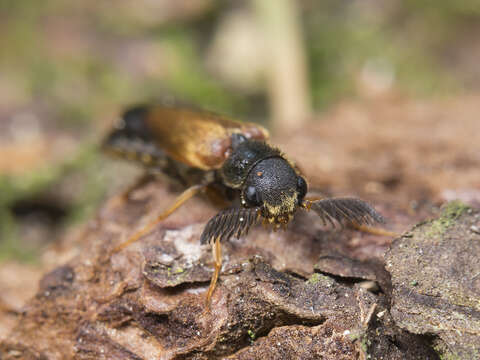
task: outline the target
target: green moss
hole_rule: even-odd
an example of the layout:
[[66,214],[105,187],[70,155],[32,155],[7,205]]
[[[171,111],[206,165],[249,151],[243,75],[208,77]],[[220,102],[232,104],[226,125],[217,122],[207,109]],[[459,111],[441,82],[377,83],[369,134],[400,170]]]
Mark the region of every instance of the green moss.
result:
[[460,201],[456,200],[448,203],[443,207],[442,216],[444,218],[456,219],[462,214],[469,209],[470,209],[469,206]]
[[256,336],[255,332],[249,329],[248,331],[247,329],[247,333],[251,341],[254,341],[256,337]]
[[[466,358],[464,352],[463,356],[456,353],[452,352],[449,348],[444,342],[438,340],[432,346],[434,350],[437,354],[441,360],[460,360]],[[477,349],[472,345],[468,350],[468,358],[475,359],[480,359]]]
[[463,213],[469,209],[469,207],[460,201],[453,201],[448,203],[442,207],[442,213],[438,219],[434,220],[430,223],[430,230],[426,232],[427,237],[438,236],[444,234],[447,229],[452,226],[455,222]]
[[364,336],[360,344],[361,344],[361,348],[364,353],[365,356],[366,354],[366,358],[369,359],[371,358],[369,354],[368,353],[368,348],[369,342],[365,336]]
[[440,342],[433,345],[433,348],[441,360],[459,360],[462,359],[458,356],[450,352],[446,346],[442,343],[441,344]]
[[461,360],[462,358],[454,354],[450,353],[446,354],[439,354],[439,358],[442,360]]
[[333,281],[334,282],[330,277],[323,275],[319,273],[314,273],[307,281],[306,283],[311,285],[315,285],[319,283],[321,283],[325,286],[329,286],[333,285]]
[[371,344],[370,340],[368,338],[365,333],[366,332],[360,331],[355,331],[350,334],[349,335],[349,339],[353,342],[357,342],[362,352],[363,352],[364,358],[369,359],[372,357],[368,354],[368,348]]
[[318,273],[314,273],[307,281],[307,284],[314,284],[318,283],[320,279],[320,275]]
[[180,274],[184,272],[186,270],[181,267],[179,267],[175,269],[174,272],[176,274]]

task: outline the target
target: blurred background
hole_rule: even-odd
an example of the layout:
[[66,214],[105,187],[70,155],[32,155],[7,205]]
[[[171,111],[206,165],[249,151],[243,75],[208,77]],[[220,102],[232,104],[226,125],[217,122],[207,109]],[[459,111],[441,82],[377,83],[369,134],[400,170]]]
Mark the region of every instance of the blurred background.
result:
[[301,0],[251,0],[247,1],[193,0],[90,0],[76,1],[54,0],[0,0],[0,263],[8,260],[36,263],[42,249],[55,243],[67,230],[79,228],[112,193],[132,182],[140,172],[136,167],[106,159],[97,153],[97,144],[125,107],[135,103],[177,98],[238,119],[261,122],[279,136],[322,121],[322,115],[346,102],[388,103],[416,99],[441,101],[480,92],[480,3],[476,0],[446,0],[433,2],[425,0]]

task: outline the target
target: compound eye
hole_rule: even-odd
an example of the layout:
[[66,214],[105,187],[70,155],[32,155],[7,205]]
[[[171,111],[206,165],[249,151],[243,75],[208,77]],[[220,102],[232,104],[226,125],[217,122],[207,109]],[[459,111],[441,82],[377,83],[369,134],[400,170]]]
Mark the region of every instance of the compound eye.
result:
[[298,176],[297,179],[297,184],[298,198],[299,200],[303,200],[307,192],[307,184],[304,178],[300,176]]
[[249,206],[258,206],[260,205],[260,201],[256,188],[253,186],[248,186],[245,191],[245,198]]

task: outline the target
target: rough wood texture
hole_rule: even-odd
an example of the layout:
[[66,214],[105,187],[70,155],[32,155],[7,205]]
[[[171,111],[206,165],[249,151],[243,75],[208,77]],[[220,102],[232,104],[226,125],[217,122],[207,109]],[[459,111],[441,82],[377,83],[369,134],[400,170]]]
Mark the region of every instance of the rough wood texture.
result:
[[480,213],[458,202],[452,202],[447,205],[439,218],[420,225],[394,242],[386,257],[387,270],[392,274],[393,298],[392,314],[397,325],[413,333],[420,334],[438,335],[434,345],[445,358],[477,359],[480,355],[480,263],[477,258],[480,253]]
[[174,197],[164,182],[150,182],[134,193],[133,199],[121,206],[105,208],[91,225],[82,240],[84,251],[76,258],[46,275],[41,281],[39,293],[26,306],[17,326],[1,347],[5,359],[29,352],[34,359],[87,359],[110,358],[126,359],[177,358],[214,358],[227,356],[240,359],[264,357],[267,350],[276,358],[290,357],[354,359],[367,353],[388,353],[398,359],[433,357],[421,337],[413,337],[413,345],[406,350],[376,335],[370,330],[386,328],[401,342],[411,336],[385,322],[390,317],[385,313],[386,296],[370,293],[350,281],[341,281],[312,271],[319,253],[330,253],[329,244],[348,241],[354,233],[347,231],[323,230],[314,214],[299,215],[289,231],[272,233],[262,228],[255,228],[246,239],[232,241],[225,246],[223,273],[209,312],[205,307],[205,294],[212,269],[210,248],[198,244],[204,221],[216,211],[202,199],[197,199],[163,223],[143,240],[120,253],[109,256],[109,251],[152,215],[147,209],[158,208]]
[[[399,270],[404,258],[396,243],[388,259],[399,266],[389,269],[393,276],[393,291],[389,273],[383,269],[383,255],[390,245],[390,239],[360,234],[347,229],[343,231],[325,229],[315,213],[298,213],[287,232],[271,232],[259,227],[252,229],[247,238],[228,242],[224,248],[224,268],[209,312],[204,309],[205,294],[212,269],[211,250],[198,242],[205,222],[218,211],[202,198],[194,199],[137,243],[117,254],[109,256],[110,250],[166,207],[180,190],[164,180],[147,182],[135,189],[126,203],[111,202],[101,209],[77,241],[78,255],[45,276],[35,297],[24,305],[12,332],[0,342],[0,359],[210,359],[221,358],[244,359],[326,358],[345,359],[438,359],[437,353],[448,354],[440,345],[448,342],[446,331],[428,331],[428,312],[413,317],[402,310],[415,311],[418,301],[416,286],[411,287],[411,297],[404,297],[401,288],[409,275]],[[373,201],[377,209],[389,220],[391,230],[402,231],[433,213],[436,203],[456,194],[471,204],[479,203],[478,181],[479,171],[477,119],[472,110],[477,107],[478,97],[464,100],[430,106],[417,103],[366,106],[346,105],[334,111],[331,118],[287,139],[275,141],[294,159],[298,159],[311,183],[334,195],[358,195]],[[474,254],[468,244],[475,234],[454,243],[455,252],[440,252],[445,266],[455,254]],[[448,277],[449,289],[461,288],[466,270],[458,269],[457,276]],[[420,227],[411,232],[416,238],[403,237],[400,241],[420,241],[421,248],[430,244],[419,235]],[[450,231],[463,230],[468,218],[457,217]],[[417,289],[422,290],[427,283],[445,286],[439,278],[419,281]],[[418,259],[434,263],[425,251]],[[394,298],[393,317],[390,312],[392,290]],[[478,292],[471,295],[478,302]],[[466,318],[476,319],[474,312]]]

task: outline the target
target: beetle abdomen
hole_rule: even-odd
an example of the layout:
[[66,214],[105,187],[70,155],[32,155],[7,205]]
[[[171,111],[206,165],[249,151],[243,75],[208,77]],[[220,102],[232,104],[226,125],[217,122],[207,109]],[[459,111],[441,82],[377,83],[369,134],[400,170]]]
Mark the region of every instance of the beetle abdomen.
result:
[[131,160],[137,161],[149,166],[163,166],[166,160],[166,153],[155,145],[152,141],[151,136],[151,132],[146,124],[145,118],[149,108],[145,106],[137,106],[126,111],[112,132],[107,137],[104,141],[102,147],[108,152],[114,155]]

